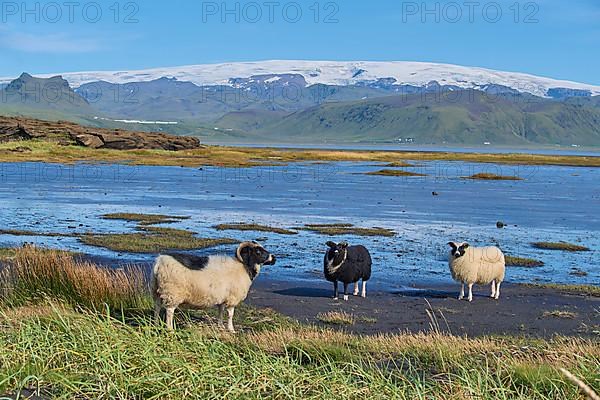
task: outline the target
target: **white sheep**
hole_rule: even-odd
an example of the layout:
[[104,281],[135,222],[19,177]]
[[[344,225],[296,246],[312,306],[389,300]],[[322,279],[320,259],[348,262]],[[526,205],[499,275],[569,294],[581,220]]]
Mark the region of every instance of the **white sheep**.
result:
[[160,320],[160,312],[163,307],[166,311],[166,324],[168,329],[173,329],[173,318],[174,312],[178,307],[185,308],[201,308],[215,306],[219,306],[219,323],[222,324],[224,309],[228,310],[228,320],[227,329],[234,333],[233,318],[235,307],[245,299],[253,281],[259,273],[262,265],[275,265],[275,257],[256,242],[245,242],[240,244],[236,252],[236,257],[218,256],[200,257],[187,254],[172,254],[160,255],[157,259],[153,269],[152,290],[155,305],[154,312],[156,320]]
[[497,300],[500,295],[500,286],[505,276],[505,256],[499,248],[495,247],[472,247],[467,243],[461,243],[449,242],[448,244],[452,249],[449,254],[449,267],[454,280],[461,283],[461,288],[458,300],[464,299],[464,288],[466,283],[468,286],[468,300],[471,302],[473,298],[472,291],[473,284],[491,284],[491,297]]

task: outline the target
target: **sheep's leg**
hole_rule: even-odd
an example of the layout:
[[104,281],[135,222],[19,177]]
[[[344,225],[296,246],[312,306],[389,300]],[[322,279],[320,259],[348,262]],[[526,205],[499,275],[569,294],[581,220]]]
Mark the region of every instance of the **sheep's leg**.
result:
[[336,280],[334,283],[333,281],[334,291],[334,295],[333,299],[336,300],[338,300],[339,296],[338,286],[338,282]]
[[161,302],[162,301],[158,298],[155,298],[154,301],[154,317],[155,323],[159,323],[160,321],[160,312],[162,307]]
[[362,292],[361,297],[366,298],[366,281],[363,280],[362,283]]
[[355,282],[354,286],[354,290],[353,294],[354,296],[358,296],[359,294],[359,282],[357,282],[359,281]]
[[228,316],[228,321],[227,328],[231,333],[235,333],[234,327],[233,324],[233,319],[235,307],[229,307],[227,308]]
[[173,320],[174,316],[175,307],[167,307],[166,310],[166,321],[167,329],[169,330],[173,330],[174,328]]
[[464,297],[465,292],[464,289],[465,286],[463,281],[461,284],[460,294],[459,292],[458,300],[462,300]]
[[348,301],[348,296],[347,292],[348,284],[346,283],[344,283],[344,301]]
[[472,291],[473,283],[468,283],[468,301],[472,303],[473,297]]
[[495,298],[496,290],[496,281],[494,280],[492,280],[491,285],[491,298]]
[[496,290],[494,298],[497,300],[499,299],[500,293],[500,286],[501,282],[499,280],[496,285]]
[[225,304],[222,304],[218,305],[219,312],[218,315],[218,322],[219,326],[223,327],[223,319],[225,308]]

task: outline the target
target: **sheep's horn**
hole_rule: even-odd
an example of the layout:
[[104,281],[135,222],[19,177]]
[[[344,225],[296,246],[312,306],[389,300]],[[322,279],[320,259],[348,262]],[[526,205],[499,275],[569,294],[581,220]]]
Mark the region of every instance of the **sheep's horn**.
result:
[[236,252],[236,256],[239,261],[243,263],[244,261],[241,255],[241,252],[243,248],[250,246],[255,246],[255,244],[251,242],[242,242],[238,247]]

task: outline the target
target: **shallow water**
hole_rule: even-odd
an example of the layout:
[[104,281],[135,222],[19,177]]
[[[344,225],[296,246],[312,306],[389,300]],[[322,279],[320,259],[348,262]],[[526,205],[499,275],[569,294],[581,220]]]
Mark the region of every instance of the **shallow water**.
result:
[[[600,169],[580,167],[557,167],[505,166],[457,162],[424,162],[409,170],[429,175],[425,177],[398,177],[366,176],[364,172],[381,169],[381,163],[310,163],[285,166],[241,169],[156,167],[80,164],[72,166],[38,163],[0,164],[1,228],[51,232],[121,232],[134,230],[136,224],[99,218],[101,214],[117,212],[155,213],[192,216],[189,220],[168,226],[195,230],[202,236],[262,240],[267,248],[279,256],[279,267],[265,268],[265,276],[298,280],[321,279],[322,259],[328,237],[305,231],[293,236],[257,232],[215,231],[212,226],[219,223],[252,222],[290,228],[310,223],[329,223],[346,222],[365,227],[379,226],[394,229],[398,234],[395,238],[340,236],[334,239],[364,244],[370,249],[374,260],[374,281],[381,286],[393,288],[424,282],[440,283],[449,281],[446,258],[447,242],[451,240],[468,241],[474,245],[499,245],[508,254],[536,258],[547,264],[540,268],[509,268],[507,281],[600,284],[599,250],[600,246]],[[23,237],[0,235],[0,245],[15,245],[27,241],[116,259],[123,263],[149,262],[153,255],[123,254],[83,245],[75,238]],[[561,240],[578,243],[591,248],[590,252],[570,253],[539,250],[531,247],[529,242]],[[460,178],[481,172],[520,176],[524,181],[475,181]],[[586,276],[572,276],[573,268],[586,272]],[[497,229],[496,221],[508,223],[507,229]],[[232,246],[223,246],[219,251],[232,252]],[[216,252],[209,248],[198,253]]]

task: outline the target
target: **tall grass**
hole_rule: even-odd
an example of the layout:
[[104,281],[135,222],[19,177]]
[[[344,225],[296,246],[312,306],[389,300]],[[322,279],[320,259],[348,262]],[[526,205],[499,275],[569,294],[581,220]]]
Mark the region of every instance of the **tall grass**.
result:
[[100,267],[90,262],[82,261],[71,254],[63,251],[39,249],[30,246],[15,250],[14,256],[0,271],[0,303],[15,306],[43,301],[50,299],[56,299],[71,305],[95,309],[101,309],[107,306],[112,309],[148,307],[149,303],[147,280],[143,270],[139,267],[134,266],[116,270]]

